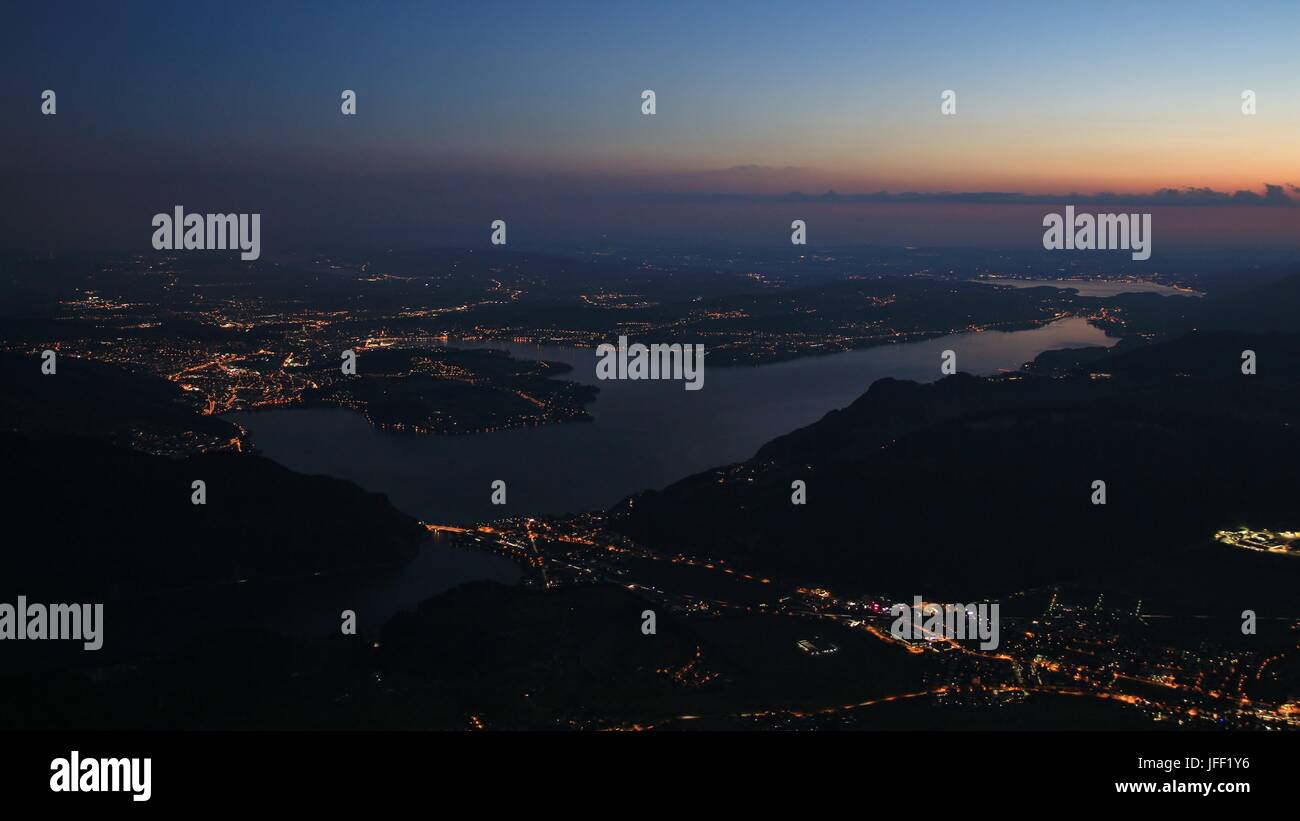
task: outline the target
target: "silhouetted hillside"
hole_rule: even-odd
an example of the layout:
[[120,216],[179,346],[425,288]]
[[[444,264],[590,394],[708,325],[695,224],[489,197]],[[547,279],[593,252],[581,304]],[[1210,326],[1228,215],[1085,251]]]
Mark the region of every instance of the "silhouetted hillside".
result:
[[[394,563],[410,555],[425,532],[418,522],[392,508],[382,495],[366,492],[343,480],[298,474],[260,457],[233,453],[209,453],[180,460],[150,455],[79,437],[2,434],[0,443],[7,461],[0,487],[10,514],[0,519],[0,573],[11,595],[104,595],[237,581],[243,578],[306,575],[316,571]],[[192,481],[206,482],[206,505],[191,504]]]
[[164,660],[144,662],[99,679],[68,673],[0,677],[0,728],[311,728],[470,729],[477,717],[493,728],[565,728],[644,716],[658,717],[680,708],[680,700],[699,688],[674,679],[673,673],[697,660],[700,639],[662,613],[654,636],[641,634],[641,613],[649,604],[619,587],[586,587],[541,591],[476,582],[449,591],[391,620],[377,643],[365,636],[338,636],[322,641],[306,641],[241,630],[202,638]]
[[[1086,363],[1066,378],[1040,376],[982,379],[959,375],[926,386],[883,379],[849,407],[767,445],[750,462],[693,476],[660,492],[646,492],[618,506],[623,531],[655,548],[725,557],[743,568],[829,584],[900,593],[986,595],[1118,570],[1138,557],[1178,562],[1180,551],[1204,544],[1217,529],[1240,524],[1291,528],[1300,522],[1293,475],[1300,446],[1300,336],[1203,333]],[[1249,348],[1258,354],[1258,375],[1241,374],[1241,352]],[[807,481],[807,505],[791,504],[791,482]],[[1091,502],[1093,480],[1107,482],[1107,504]]]
[[432,678],[439,682],[442,695],[469,711],[484,711],[511,725],[543,726],[563,718],[653,715],[670,712],[673,699],[683,690],[669,674],[693,661],[701,640],[667,616],[657,620],[655,635],[642,634],[642,613],[651,605],[622,588],[611,586],[569,588],[543,592],[489,583],[464,585],[425,602],[413,613],[398,614],[382,631],[383,667],[392,682],[409,682]]
[[234,426],[213,416],[200,416],[181,399],[182,390],[173,383],[100,362],[65,355],[56,357],[56,374],[42,374],[40,356],[0,352],[0,381],[6,387],[0,393],[0,430],[67,433],[90,436],[124,446],[135,447],[143,431],[153,440],[196,434],[211,440],[227,440],[238,432]]
[[1300,319],[1295,308],[1300,305],[1300,275],[1293,275],[1244,292],[1228,295],[1219,299],[1207,300],[1203,307],[1202,315],[1199,319],[1200,327],[1248,332],[1300,332]]

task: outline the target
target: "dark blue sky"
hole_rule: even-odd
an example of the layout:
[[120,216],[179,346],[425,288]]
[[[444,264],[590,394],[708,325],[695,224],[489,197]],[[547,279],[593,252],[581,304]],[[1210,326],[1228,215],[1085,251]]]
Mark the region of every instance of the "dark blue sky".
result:
[[[9,245],[43,242],[69,220],[83,223],[78,237],[110,244],[139,219],[178,202],[198,210],[266,211],[298,242],[351,233],[360,241],[448,241],[499,215],[533,222],[533,240],[563,243],[592,230],[682,236],[712,224],[767,236],[765,220],[789,224],[781,209],[744,213],[660,205],[648,220],[636,198],[647,192],[736,193],[899,191],[1149,192],[1164,187],[1203,186],[1225,191],[1300,182],[1299,4],[1262,2],[1243,9],[1216,3],[965,3],[330,3],[125,3],[24,4],[6,11],[0,160]],[[926,205],[869,215],[884,233],[859,232],[860,219],[837,219],[834,239],[935,243],[989,236],[989,226],[961,227]],[[58,92],[58,115],[41,118],[38,94],[47,87]],[[345,87],[359,94],[358,116],[341,116],[338,96]],[[1259,115],[1242,117],[1238,97],[1248,87],[1259,94]],[[939,93],[958,90],[958,116],[938,116]],[[658,92],[658,114],[642,117],[639,94],[646,87]],[[1002,241],[1033,239],[1012,217]]]

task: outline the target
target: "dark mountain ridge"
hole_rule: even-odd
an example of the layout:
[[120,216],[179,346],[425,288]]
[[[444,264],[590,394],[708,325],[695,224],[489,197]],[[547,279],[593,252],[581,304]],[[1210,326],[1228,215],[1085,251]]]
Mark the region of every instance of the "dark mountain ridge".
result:
[[[1202,332],[1084,363],[1063,376],[1029,375],[982,379],[960,374],[926,385],[882,379],[850,406],[767,444],[748,462],[687,478],[663,490],[633,497],[616,508],[619,529],[654,548],[724,557],[750,570],[854,589],[935,595],[987,596],[1088,575],[1144,557],[1174,557],[1189,546],[1203,544],[1218,529],[1243,524],[1288,528],[1300,521],[1290,477],[1300,448],[1300,335]],[[1255,350],[1260,372],[1242,374],[1242,351]],[[793,481],[807,482],[807,505],[791,503]],[[1094,480],[1106,482],[1106,504],[1092,504]]]

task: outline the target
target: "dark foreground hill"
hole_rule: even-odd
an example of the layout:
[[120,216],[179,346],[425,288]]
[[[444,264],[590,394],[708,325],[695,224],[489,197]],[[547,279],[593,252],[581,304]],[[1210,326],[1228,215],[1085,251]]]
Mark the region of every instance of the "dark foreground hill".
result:
[[451,590],[392,620],[379,635],[338,636],[319,642],[288,638],[266,631],[238,631],[202,637],[168,659],[147,660],[95,677],[69,673],[0,676],[0,728],[114,727],[141,728],[323,727],[472,729],[478,719],[494,727],[584,727],[586,721],[667,714],[694,686],[679,684],[671,674],[696,660],[700,640],[664,616],[654,636],[643,635],[639,627],[646,602],[618,587],[586,587],[543,592],[476,582]]
[[[343,480],[297,474],[259,456],[224,452],[174,459],[150,455],[81,437],[0,433],[0,448],[6,462],[0,486],[9,513],[0,518],[0,596],[106,596],[233,582],[242,579],[309,575],[314,572],[392,564],[410,555],[426,532],[418,522],[392,508],[382,495],[366,492]],[[192,504],[192,481],[206,482],[206,504]]]
[[[1300,336],[1194,332],[1176,340],[1084,362],[1064,377],[1036,375],[982,379],[959,374],[929,385],[882,379],[852,405],[764,446],[749,462],[692,476],[660,492],[647,492],[618,505],[618,528],[652,547],[726,558],[747,569],[852,589],[974,598],[1049,583],[1122,575],[1133,560],[1178,562],[1182,551],[1205,544],[1217,529],[1241,525],[1290,529],[1300,524],[1295,464],[1300,464]],[[807,482],[807,505],[791,504],[791,484],[798,479]],[[1258,374],[1242,374],[1242,351],[1250,348],[1258,358]],[[1093,504],[1093,481],[1106,482],[1106,504]]]
[[[135,448],[143,443],[220,441],[238,432],[227,422],[198,414],[180,399],[180,389],[167,381],[90,360],[60,356],[55,375],[42,375],[39,357],[0,354],[0,449],[6,463],[0,481],[7,514],[0,518],[0,602],[17,596],[119,597],[262,578],[295,577],[320,572],[393,564],[411,555],[425,531],[418,522],[394,509],[382,495],[366,492],[347,481],[295,473],[261,457],[225,450],[174,458],[152,455]],[[193,504],[194,481],[204,482],[205,504]]]
[[89,359],[61,356],[57,358],[55,375],[42,374],[40,357],[0,352],[0,381],[5,387],[0,393],[0,430],[34,433],[69,433],[91,437],[126,447],[137,447],[144,443],[193,442],[222,442],[238,434],[237,428],[213,416],[200,416],[182,398],[182,390],[171,382]]

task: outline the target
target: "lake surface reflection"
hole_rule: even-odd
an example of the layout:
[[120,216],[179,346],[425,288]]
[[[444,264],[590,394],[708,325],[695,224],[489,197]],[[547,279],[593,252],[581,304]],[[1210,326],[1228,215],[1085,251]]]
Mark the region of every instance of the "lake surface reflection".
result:
[[[398,508],[427,522],[465,525],[506,515],[577,512],[609,507],[629,495],[648,488],[658,488],[705,469],[744,460],[770,439],[808,424],[858,398],[877,378],[890,377],[928,382],[939,377],[940,351],[954,349],[959,370],[980,375],[1016,369],[1044,350],[1115,344],[1083,319],[1069,318],[1030,330],[960,334],[927,341],[884,346],[760,366],[707,368],[703,390],[686,391],[680,381],[600,381],[595,378],[595,349],[502,344],[460,346],[505,348],[517,357],[567,362],[575,369],[562,377],[600,386],[599,398],[589,408],[594,420],[537,428],[455,436],[423,436],[375,430],[360,415],[345,409],[286,409],[229,414],[228,418],[251,430],[253,442],[266,456],[297,471],[346,478],[367,489],[385,493]],[[508,483],[508,506],[490,505],[490,486],[498,478]]]

